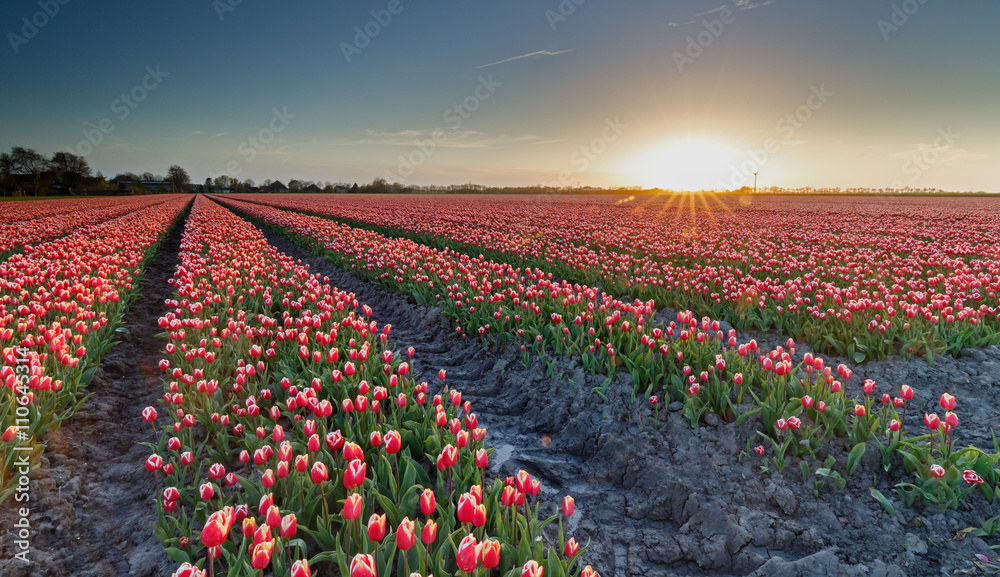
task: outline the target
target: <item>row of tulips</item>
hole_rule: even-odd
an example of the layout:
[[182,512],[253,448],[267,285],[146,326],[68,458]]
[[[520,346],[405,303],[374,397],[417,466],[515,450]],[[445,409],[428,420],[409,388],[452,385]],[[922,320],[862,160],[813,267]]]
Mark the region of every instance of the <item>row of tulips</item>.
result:
[[103,355],[114,343],[115,332],[121,327],[123,316],[135,294],[136,281],[167,231],[179,219],[191,196],[171,196],[102,224],[86,227],[60,239],[37,245],[25,254],[16,254],[0,265],[0,385],[0,461],[0,502],[15,491],[14,461],[19,459],[19,469],[24,473],[23,456],[13,446],[29,446],[32,467],[43,446],[34,442],[72,415],[87,397],[83,394]]
[[[932,466],[950,460],[926,447],[927,437],[906,438],[898,429],[906,414],[897,414],[895,403],[882,403],[881,413],[872,409],[870,383],[863,384],[864,400],[849,400],[845,388],[854,371],[842,364],[835,369],[810,353],[795,364],[794,341],[767,352],[758,350],[756,342],[737,343],[734,332],[724,335],[718,322],[683,312],[669,324],[650,327],[654,303],[623,303],[593,289],[554,282],[538,271],[522,271],[504,264],[420,245],[407,239],[392,238],[315,217],[237,201],[225,202],[265,224],[274,226],[362,276],[429,303],[436,303],[466,329],[487,337],[522,339],[544,357],[546,350],[581,355],[584,365],[612,372],[620,365],[632,374],[637,389],[649,397],[656,426],[661,398],[683,401],[683,415],[694,428],[709,410],[729,420],[759,419],[761,434],[773,448],[771,458],[780,470],[789,456],[819,461],[825,440],[849,436],[855,449],[841,461],[851,474],[867,442],[882,444],[886,467],[901,463],[923,482]],[[994,500],[996,456],[971,448],[964,453],[989,482],[981,487],[988,501]],[[951,464],[951,479],[959,467],[971,466],[968,460]],[[906,454],[920,454],[921,468]]]
[[433,196],[248,196],[244,199],[332,218],[425,243],[546,270],[564,278],[590,285],[599,284],[623,297],[650,300],[728,320],[739,329],[773,329],[808,341],[814,349],[849,357],[858,362],[896,352],[905,355],[943,353],[1000,342],[1000,310],[997,295],[1000,284],[1000,247],[986,240],[1000,234],[1000,216],[993,205],[978,199],[889,199],[827,198],[821,203],[809,198],[755,198],[750,204],[735,196],[700,198],[696,206],[694,196],[651,196],[640,199],[598,196],[567,196],[540,202],[535,197]]
[[0,256],[5,256],[16,250],[22,250],[29,255],[34,245],[63,236],[81,228],[94,225],[165,202],[172,197],[165,195],[156,195],[131,198],[110,198],[74,199],[54,201],[10,202],[0,203]]
[[160,323],[167,341],[160,367],[166,377],[162,408],[148,407],[142,414],[157,436],[144,466],[155,478],[160,518],[154,530],[180,565],[177,576],[232,575],[308,576],[324,563],[333,563],[345,577],[401,575],[595,575],[579,561],[584,548],[563,533],[564,519],[574,514],[573,499],[565,497],[561,511],[541,500],[541,483],[523,471],[509,479],[489,479],[490,449],[470,403],[449,386],[443,369],[429,383],[415,378],[415,350],[397,351],[390,346],[391,326],[380,326],[353,295],[339,291],[275,249],[255,227],[212,201],[198,197],[187,222],[182,242],[181,265],[172,281],[177,294]]

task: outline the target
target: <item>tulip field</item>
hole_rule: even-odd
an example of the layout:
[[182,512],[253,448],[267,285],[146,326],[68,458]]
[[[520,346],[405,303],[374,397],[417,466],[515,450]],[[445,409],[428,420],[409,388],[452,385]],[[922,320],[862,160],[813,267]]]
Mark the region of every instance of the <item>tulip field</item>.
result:
[[[218,195],[24,202],[0,207],[0,344],[2,352],[0,523],[23,485],[19,447],[28,445],[35,478],[62,462],[47,445],[55,432],[79,427],[73,416],[98,399],[87,388],[121,334],[141,334],[158,342],[150,377],[134,381],[149,390],[130,405],[144,459],[133,464],[146,482],[116,489],[142,492],[146,508],[130,512],[160,545],[163,554],[130,562],[133,574],[178,576],[535,577],[646,575],[927,575],[1000,571],[995,534],[1000,533],[1000,447],[995,386],[1000,386],[1000,208],[989,199],[930,198],[662,196]],[[156,288],[170,295],[144,326],[122,320],[140,291],[150,290],[145,272],[170,235],[180,236]],[[101,478],[90,491],[110,490],[111,477]]]
[[[41,439],[46,431],[71,417],[74,410],[86,400],[85,389],[104,352],[111,347],[144,262],[167,229],[179,218],[190,196],[166,196],[112,206],[85,209],[68,215],[48,217],[77,227],[74,232],[51,241],[26,245],[24,254],[16,254],[0,265],[0,343],[3,349],[4,365],[0,371],[5,387],[0,412],[4,445],[21,436],[22,440]],[[12,495],[17,485],[11,473],[17,453],[5,446],[0,451],[2,458],[0,501]],[[52,227],[39,238],[51,237],[59,227]],[[16,208],[29,208],[26,203]]]
[[798,198],[699,197],[684,195],[632,199],[616,197],[508,197],[501,200],[485,197],[420,196],[416,198],[277,196],[243,197],[292,210],[311,213],[445,247],[541,269],[571,281],[602,286],[622,298],[647,300],[729,321],[737,329],[774,330],[808,342],[815,349],[861,361],[893,354],[958,353],[962,348],[1000,343],[1000,315],[997,293],[1000,288],[1000,248],[992,241],[1000,232],[1000,216],[992,199],[908,199],[824,198],[822,202]]

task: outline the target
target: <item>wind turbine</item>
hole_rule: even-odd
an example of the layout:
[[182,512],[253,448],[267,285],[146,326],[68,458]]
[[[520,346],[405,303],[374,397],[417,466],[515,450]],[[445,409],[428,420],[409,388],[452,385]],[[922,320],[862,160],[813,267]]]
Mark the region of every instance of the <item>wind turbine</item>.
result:
[[759,171],[753,173],[755,178],[754,185],[753,193],[755,194],[756,193],[757,183],[757,176]]

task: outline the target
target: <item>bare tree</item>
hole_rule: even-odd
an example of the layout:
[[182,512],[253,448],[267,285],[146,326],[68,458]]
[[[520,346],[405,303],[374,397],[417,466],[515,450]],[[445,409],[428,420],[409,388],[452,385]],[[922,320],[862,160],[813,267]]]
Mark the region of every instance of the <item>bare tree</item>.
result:
[[13,178],[14,166],[13,160],[10,154],[5,152],[5,153],[0,154],[0,187],[2,187],[3,195],[6,196],[9,190],[16,190],[16,183]]
[[176,164],[169,167],[167,175],[167,179],[171,184],[172,193],[183,192],[187,190],[190,185],[190,178],[186,170]]
[[49,162],[49,166],[56,174],[58,180],[72,190],[81,178],[91,177],[92,172],[91,168],[84,157],[67,152],[55,152]]
[[215,178],[214,183],[214,187],[221,192],[228,190],[233,184],[232,178],[227,175],[223,174]]
[[11,156],[16,172],[20,174],[26,174],[32,176],[34,194],[37,196],[38,192],[38,178],[48,165],[48,161],[43,155],[32,149],[28,149],[21,147],[13,147],[11,151]]

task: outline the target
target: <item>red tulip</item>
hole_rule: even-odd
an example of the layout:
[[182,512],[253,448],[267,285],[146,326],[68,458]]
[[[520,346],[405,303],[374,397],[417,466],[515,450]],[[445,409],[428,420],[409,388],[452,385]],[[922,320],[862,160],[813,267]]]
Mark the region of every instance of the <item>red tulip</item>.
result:
[[487,569],[493,569],[499,565],[501,548],[499,541],[491,539],[486,539],[481,545],[482,548],[480,556],[483,567]]
[[437,468],[440,470],[444,470],[453,466],[457,463],[458,453],[456,447],[448,443],[443,449],[437,460]]
[[267,541],[258,544],[254,547],[251,556],[251,564],[253,568],[261,570],[265,568],[270,563],[274,546],[274,541]]
[[375,561],[371,555],[361,554],[356,554],[350,565],[350,577],[377,577],[377,573]]
[[577,543],[574,538],[570,538],[565,544],[564,551],[565,556],[571,558],[577,555],[579,548]]
[[425,545],[429,545],[435,541],[437,533],[437,524],[432,520],[428,520],[424,525],[422,532],[421,539]]
[[476,502],[474,497],[468,493],[463,493],[459,499],[457,509],[457,517],[460,523],[471,523],[475,514]]
[[385,534],[386,530],[386,515],[371,514],[367,526],[367,535],[370,540],[376,542],[381,541]]
[[324,463],[320,461],[318,461],[313,464],[311,471],[311,479],[314,484],[320,484],[326,481],[328,477],[327,469]]
[[[148,472],[153,472],[157,471],[161,469],[163,465],[163,458],[156,454],[152,454],[146,459],[145,466]],[[5,442],[8,439],[4,438]]]
[[924,418],[925,424],[929,429],[934,430],[939,429],[940,425],[940,417],[935,413],[930,414],[925,414]]
[[142,410],[142,418],[144,422],[150,423],[154,422],[157,418],[157,413],[154,407],[149,406]]
[[399,526],[396,533],[396,543],[399,549],[406,551],[413,547],[416,538],[415,535],[415,524],[408,517],[404,517]]
[[265,514],[265,524],[272,529],[280,527],[282,521],[282,517],[278,506],[272,505]]
[[433,515],[436,507],[437,507],[434,497],[434,491],[428,489],[424,489],[424,492],[420,494],[420,512],[426,515]]
[[522,568],[522,577],[543,577],[544,570],[537,562],[533,560],[529,560]]
[[242,529],[244,537],[249,538],[253,537],[257,530],[257,525],[255,517],[245,517],[242,522]]
[[460,543],[456,556],[456,561],[460,570],[470,573],[476,570],[480,556],[481,546],[477,544],[476,538],[472,535],[466,535]]
[[956,400],[954,396],[953,396],[948,393],[943,393],[940,399],[940,403],[941,407],[949,411],[954,409],[956,404]]
[[941,478],[945,476],[945,469],[941,465],[937,464],[933,464],[930,468],[930,472],[933,477],[937,478]]
[[351,490],[362,485],[366,477],[367,464],[360,460],[356,459],[349,462],[345,470],[343,483],[346,490]]
[[985,481],[974,471],[970,470],[965,470],[962,475],[965,482],[971,484],[980,484]]
[[172,575],[172,577],[204,577],[208,574],[205,570],[201,570],[187,562],[184,562]]
[[228,506],[223,509],[214,512],[209,516],[201,533],[201,541],[207,547],[215,547],[220,545],[226,540],[233,521],[233,508]]
[[564,516],[569,517],[573,515],[575,510],[575,499],[571,496],[568,495],[564,497],[562,505],[562,513]]
[[390,430],[385,434],[384,441],[385,449],[388,454],[396,454],[401,448],[401,437],[398,431]]
[[297,519],[295,513],[290,513],[281,518],[280,529],[280,534],[282,538],[291,539],[297,534]]
[[291,577],[311,577],[311,573],[309,565],[307,560],[298,560],[291,566]]
[[473,525],[477,528],[481,527],[486,524],[487,518],[487,514],[485,505],[479,503],[475,508],[472,521]]
[[356,520],[360,515],[362,510],[363,504],[362,498],[360,494],[354,493],[345,498],[343,513],[344,518],[348,520]]
[[481,448],[476,450],[475,460],[476,466],[480,468],[485,468],[489,466],[489,457],[487,451]]

